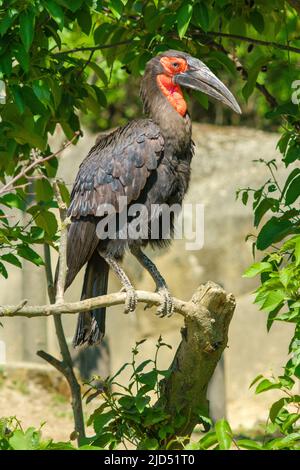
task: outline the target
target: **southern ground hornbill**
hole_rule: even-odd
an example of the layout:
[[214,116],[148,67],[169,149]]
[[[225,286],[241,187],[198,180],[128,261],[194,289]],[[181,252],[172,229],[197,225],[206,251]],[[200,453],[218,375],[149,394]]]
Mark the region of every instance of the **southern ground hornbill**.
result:
[[[107,291],[109,268],[118,276],[126,293],[125,313],[134,311],[136,306],[136,295],[133,286],[119,263],[122,259],[127,248],[151,275],[162,298],[162,303],[158,310],[160,316],[171,315],[173,311],[172,300],[165,281],[151,260],[140,249],[149,243],[154,247],[159,247],[167,243],[161,230],[158,237],[151,239],[151,223],[155,217],[160,222],[163,215],[161,210],[151,212],[151,206],[181,204],[189,185],[191,160],[193,156],[193,143],[191,137],[191,123],[181,86],[199,90],[231,107],[237,113],[241,112],[239,106],[231,93],[203,62],[185,53],[176,51],[167,51],[151,59],[147,64],[141,85],[141,98],[148,118],[135,120],[98,140],[81,165],[71,195],[71,202],[68,213],[72,221],[68,233],[67,264],[68,268],[66,288],[70,285],[82,267],[87,263],[81,299],[104,295]],[[127,236],[120,236],[125,230],[117,219],[116,237],[106,238],[99,234],[99,222],[103,221],[104,213],[101,208],[109,203],[114,208],[116,217],[120,219],[121,212],[129,210],[130,206],[137,203],[141,203],[146,210],[140,221],[147,229],[148,235],[130,237],[130,225],[134,223],[134,217],[128,218],[125,228]],[[74,346],[95,344],[102,340],[105,330],[105,307],[88,312],[80,313],[73,343]],[[120,196],[128,198],[126,206],[121,208]]]

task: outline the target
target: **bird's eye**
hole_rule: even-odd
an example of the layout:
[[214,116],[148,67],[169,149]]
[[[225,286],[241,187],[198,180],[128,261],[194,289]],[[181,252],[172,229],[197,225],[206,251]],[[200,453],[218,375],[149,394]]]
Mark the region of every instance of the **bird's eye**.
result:
[[178,68],[179,67],[179,63],[177,62],[173,62],[172,65],[174,68]]

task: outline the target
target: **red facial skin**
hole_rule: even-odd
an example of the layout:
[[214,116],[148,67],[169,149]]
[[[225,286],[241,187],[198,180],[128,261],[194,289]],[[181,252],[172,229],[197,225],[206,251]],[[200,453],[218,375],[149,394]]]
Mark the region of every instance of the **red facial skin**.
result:
[[160,89],[164,95],[177,112],[182,116],[186,115],[187,109],[187,105],[184,99],[182,91],[179,85],[178,85],[173,82],[173,78],[176,74],[184,72],[188,69],[188,65],[186,60],[182,58],[172,57],[163,57],[159,60],[166,72],[157,76],[157,83]]

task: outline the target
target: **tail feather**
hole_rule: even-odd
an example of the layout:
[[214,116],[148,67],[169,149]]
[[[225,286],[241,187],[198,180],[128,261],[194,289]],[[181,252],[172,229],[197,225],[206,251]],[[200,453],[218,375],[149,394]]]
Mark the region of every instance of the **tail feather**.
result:
[[[76,331],[73,340],[73,346],[75,347],[80,346],[85,344],[92,345],[99,343],[105,335],[105,324],[106,308],[102,307],[86,312],[81,312],[78,319]],[[107,292],[109,267],[104,259],[95,251],[88,262],[85,273],[81,299],[82,300],[106,294]]]

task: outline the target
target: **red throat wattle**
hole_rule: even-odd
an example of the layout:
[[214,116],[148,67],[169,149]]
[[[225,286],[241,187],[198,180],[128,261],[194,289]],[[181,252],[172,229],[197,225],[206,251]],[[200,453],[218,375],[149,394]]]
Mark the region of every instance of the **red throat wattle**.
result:
[[179,85],[173,84],[172,77],[164,74],[157,75],[157,83],[164,96],[168,99],[169,102],[180,115],[183,116],[187,113],[187,105],[185,100],[181,89]]
[[157,83],[164,96],[168,99],[169,102],[180,115],[183,116],[187,113],[187,105],[182,92],[181,88],[173,82],[173,78],[176,74],[181,73],[186,71],[188,67],[187,61],[183,58],[179,57],[173,57],[165,56],[160,59],[160,62],[165,72],[157,76]]

